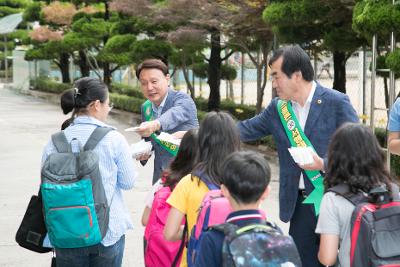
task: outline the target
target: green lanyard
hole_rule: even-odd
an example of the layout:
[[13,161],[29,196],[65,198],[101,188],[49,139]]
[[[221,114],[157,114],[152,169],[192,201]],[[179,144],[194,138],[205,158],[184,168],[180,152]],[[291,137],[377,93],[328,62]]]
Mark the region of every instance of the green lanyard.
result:
[[[168,142],[158,139],[158,138],[153,132],[150,137],[158,144],[172,155],[175,156],[176,156],[179,149],[179,146],[176,145],[169,142]],[[144,112],[144,117],[146,121],[150,121],[154,119],[153,116],[152,103],[148,100],[143,104]]]
[[[311,143],[301,128],[299,123],[293,111],[291,104],[287,101],[279,100],[277,105],[278,113],[287,136],[290,142],[292,147],[311,147],[315,151]],[[324,191],[323,181],[323,177],[320,171],[314,170],[304,170],[306,175],[314,187],[314,189],[311,193],[303,202],[305,204],[313,204],[315,209],[316,216],[318,216],[320,208],[320,205]]]

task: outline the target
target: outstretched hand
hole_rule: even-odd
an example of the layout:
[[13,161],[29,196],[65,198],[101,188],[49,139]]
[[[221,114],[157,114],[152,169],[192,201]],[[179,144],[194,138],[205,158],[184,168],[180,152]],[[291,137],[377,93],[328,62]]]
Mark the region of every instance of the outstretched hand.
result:
[[152,121],[148,121],[141,123],[137,131],[137,133],[141,135],[143,137],[148,137],[155,132],[160,129],[160,123],[158,120],[154,120]]

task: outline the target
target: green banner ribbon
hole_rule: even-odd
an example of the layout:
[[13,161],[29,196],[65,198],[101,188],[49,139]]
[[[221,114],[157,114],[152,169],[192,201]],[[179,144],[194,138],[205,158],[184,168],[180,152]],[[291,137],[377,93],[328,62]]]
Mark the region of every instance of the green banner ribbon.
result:
[[[179,149],[179,146],[176,145],[169,142],[168,142],[161,140],[153,133],[150,136],[154,141],[171,154],[171,155],[176,156]],[[154,119],[153,114],[152,103],[148,100],[143,104],[144,116],[144,117],[146,121],[150,121]]]
[[[293,147],[311,147],[315,151],[311,143],[301,128],[299,123],[295,115],[290,102],[282,100],[279,100],[277,105],[278,113],[287,136],[290,142]],[[320,208],[320,205],[324,191],[323,181],[323,177],[320,171],[316,170],[304,170],[306,175],[314,187],[313,191],[311,193],[303,202],[305,204],[313,204],[315,209],[316,216],[318,216]]]

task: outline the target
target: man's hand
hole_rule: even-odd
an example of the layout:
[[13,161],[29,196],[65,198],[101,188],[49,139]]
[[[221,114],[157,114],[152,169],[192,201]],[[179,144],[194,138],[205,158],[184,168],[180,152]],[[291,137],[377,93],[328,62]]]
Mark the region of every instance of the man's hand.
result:
[[313,150],[311,151],[314,162],[310,164],[300,165],[299,165],[302,169],[307,170],[317,170],[324,171],[324,163],[323,159],[316,154]]
[[157,120],[152,120],[154,121],[149,121],[141,123],[137,132],[139,134],[143,137],[148,137],[152,134],[160,129],[160,122]]

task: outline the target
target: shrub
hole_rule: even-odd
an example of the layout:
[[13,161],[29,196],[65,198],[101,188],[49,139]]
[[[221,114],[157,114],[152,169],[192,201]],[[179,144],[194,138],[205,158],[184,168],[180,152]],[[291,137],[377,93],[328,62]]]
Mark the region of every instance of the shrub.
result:
[[[225,100],[220,102],[220,109],[228,112],[237,119],[240,120],[244,120],[252,117],[256,114],[256,110],[255,106],[251,105],[237,104],[232,101]],[[203,98],[195,98],[195,103],[198,110],[204,111],[208,111],[208,100]]]
[[143,104],[144,100],[139,98],[127,96],[128,95],[123,95],[115,93],[110,93],[110,102],[114,102],[114,107],[123,110],[136,113],[141,113],[141,105]]
[[119,94],[124,95],[135,97],[144,100],[145,98],[142,93],[139,87],[133,87],[125,84],[119,83],[115,83],[115,82],[111,84],[110,88],[110,92]]
[[35,80],[31,80],[30,84],[32,85],[31,89],[34,90],[42,91],[47,92],[59,94],[68,89],[72,88],[72,85],[67,83],[60,83],[52,80],[46,77],[40,77]]

